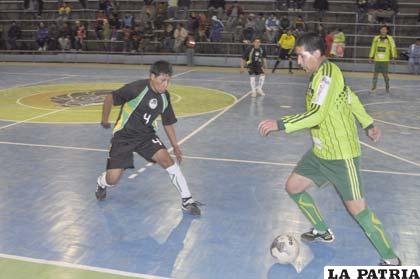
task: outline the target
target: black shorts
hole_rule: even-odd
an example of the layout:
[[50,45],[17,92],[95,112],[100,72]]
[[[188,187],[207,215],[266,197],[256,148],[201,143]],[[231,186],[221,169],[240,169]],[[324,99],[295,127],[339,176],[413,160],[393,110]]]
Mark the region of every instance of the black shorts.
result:
[[249,75],[259,75],[264,74],[264,72],[262,68],[262,65],[249,65],[248,67],[248,71]]
[[287,60],[291,58],[292,56],[292,52],[291,54],[289,49],[285,49],[281,48],[279,52],[279,58],[282,60]]
[[161,149],[166,149],[166,146],[162,142],[157,135],[151,135],[141,139],[137,141],[128,141],[113,137],[112,144],[109,151],[109,155],[107,163],[107,169],[121,169],[134,168],[133,152],[137,153],[145,159],[150,162],[154,162],[152,159],[155,153]]

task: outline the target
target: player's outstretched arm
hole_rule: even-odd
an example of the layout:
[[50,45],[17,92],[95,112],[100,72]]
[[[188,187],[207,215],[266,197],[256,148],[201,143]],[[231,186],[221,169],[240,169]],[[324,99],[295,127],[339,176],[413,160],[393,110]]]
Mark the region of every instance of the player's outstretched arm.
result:
[[102,112],[102,118],[101,123],[102,127],[106,128],[107,129],[111,127],[111,125],[109,122],[109,117],[113,104],[113,98],[111,94],[107,94],[104,100]]
[[174,155],[175,155],[177,160],[179,164],[182,162],[183,156],[182,152],[178,144],[176,137],[175,130],[173,125],[164,125],[165,132],[172,146],[174,151]]

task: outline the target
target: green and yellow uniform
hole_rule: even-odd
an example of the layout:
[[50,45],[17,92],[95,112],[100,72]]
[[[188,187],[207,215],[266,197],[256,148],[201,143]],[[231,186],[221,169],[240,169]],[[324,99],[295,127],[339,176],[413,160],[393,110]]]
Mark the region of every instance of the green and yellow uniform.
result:
[[371,47],[369,57],[375,61],[373,82],[372,86],[372,90],[375,90],[376,88],[378,73],[382,73],[384,77],[387,92],[389,89],[389,75],[388,77],[389,62],[391,58],[393,59],[397,58],[397,53],[396,46],[394,40],[391,36],[387,35],[385,36],[379,35],[374,37]]
[[[306,128],[310,129],[313,142],[313,148],[304,155],[297,165],[293,172],[310,179],[318,186],[322,186],[328,182],[334,185],[344,201],[360,200],[364,198],[364,190],[361,179],[359,161],[361,151],[356,124],[356,118],[364,129],[373,127],[373,119],[367,113],[356,95],[346,84],[342,72],[335,64],[325,60],[318,69],[311,77],[306,94],[306,113],[284,116],[278,121],[279,129],[289,133]],[[358,213],[355,217],[383,259],[392,259],[396,256],[384,231],[381,223],[374,213],[368,208]],[[299,193],[289,194],[295,202],[317,231],[326,231],[328,228],[309,193],[304,191]]]

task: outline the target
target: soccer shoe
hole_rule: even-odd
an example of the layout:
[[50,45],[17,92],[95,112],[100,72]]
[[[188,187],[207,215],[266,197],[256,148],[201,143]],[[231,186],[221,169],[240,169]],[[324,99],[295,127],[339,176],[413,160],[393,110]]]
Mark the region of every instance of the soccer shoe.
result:
[[318,232],[317,230],[313,228],[311,231],[304,233],[301,235],[301,239],[306,241],[311,242],[317,241],[329,243],[333,242],[335,239],[333,232],[329,229],[326,232],[322,233]]
[[106,197],[106,187],[104,188],[100,186],[99,185],[98,183],[97,185],[97,189],[96,187],[95,195],[98,201],[101,201],[105,199]]
[[289,74],[293,74],[293,71],[289,70]]
[[263,88],[258,87],[257,89],[257,93],[262,96],[265,96],[265,94],[262,89]]
[[197,201],[195,201],[191,198],[186,198],[188,199],[183,199],[182,204],[182,209],[183,211],[192,215],[201,215],[201,211],[199,207],[199,206],[203,205],[203,204]]
[[382,260],[379,264],[379,266],[401,266],[402,264],[400,258],[397,257],[397,258],[386,260],[382,259]]
[[251,97],[255,98],[256,96],[257,98],[257,94],[256,90],[252,90],[251,93]]

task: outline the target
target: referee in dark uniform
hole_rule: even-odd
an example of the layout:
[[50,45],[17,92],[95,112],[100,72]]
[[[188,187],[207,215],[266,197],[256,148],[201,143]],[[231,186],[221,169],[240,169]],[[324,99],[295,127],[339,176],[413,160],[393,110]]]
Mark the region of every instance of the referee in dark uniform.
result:
[[182,153],[176,139],[175,131],[173,126],[177,121],[170,100],[170,95],[167,91],[173,70],[171,64],[165,61],[157,61],[151,66],[149,79],[134,81],[113,92],[105,97],[101,124],[105,128],[111,127],[108,121],[112,105],[121,105],[119,117],[114,127],[106,170],[97,180],[96,198],[103,201],[106,197],[106,189],[117,184],[125,169],[134,168],[133,159],[133,152],[137,153],[148,161],[157,163],[167,171],[173,184],[181,195],[183,210],[194,215],[200,215],[200,203],[193,200],[186,181],[177,163],[173,161],[165,146],[156,134],[153,123],[160,114],[165,131],[172,146],[178,162],[182,162]]

